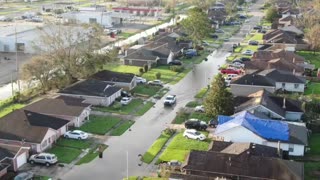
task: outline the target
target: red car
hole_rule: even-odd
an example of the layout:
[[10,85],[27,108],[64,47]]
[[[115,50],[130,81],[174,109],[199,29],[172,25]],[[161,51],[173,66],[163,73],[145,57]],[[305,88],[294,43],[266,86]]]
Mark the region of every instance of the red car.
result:
[[223,69],[219,71],[223,74],[241,74],[241,70],[229,69]]

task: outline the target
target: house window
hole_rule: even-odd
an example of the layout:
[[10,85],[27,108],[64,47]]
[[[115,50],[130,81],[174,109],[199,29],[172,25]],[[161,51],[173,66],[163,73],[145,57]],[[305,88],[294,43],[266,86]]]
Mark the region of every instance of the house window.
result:
[[294,84],[294,88],[297,88],[295,89],[299,88],[299,84]]
[[285,83],[282,83],[282,88],[285,88]]
[[89,23],[97,23],[97,19],[95,18],[89,18]]
[[294,145],[293,144],[289,144],[289,152],[293,152],[294,150]]

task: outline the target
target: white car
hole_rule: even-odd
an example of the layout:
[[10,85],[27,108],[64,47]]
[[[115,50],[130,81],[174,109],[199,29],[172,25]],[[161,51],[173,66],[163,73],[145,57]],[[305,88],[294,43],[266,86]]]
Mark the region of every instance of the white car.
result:
[[54,164],[58,162],[58,161],[57,157],[53,154],[47,153],[39,153],[41,154],[37,154],[30,156],[29,161],[32,164],[36,163],[45,164],[47,167]]
[[246,50],[242,52],[243,55],[247,55],[252,56],[254,53],[254,51],[250,50]]
[[231,64],[231,66],[239,68],[244,68],[245,64],[237,62],[235,62]]
[[159,86],[163,86],[163,84],[161,80],[156,80],[152,81],[149,81],[148,84],[150,85]]
[[198,105],[200,106],[196,106],[194,110],[196,111],[194,112],[205,112],[204,106],[202,105]]
[[132,98],[128,97],[123,97],[120,102],[122,105],[127,105],[131,102]]
[[74,139],[83,140],[88,138],[88,133],[84,132],[80,130],[74,130],[72,131],[67,131],[64,135],[65,139],[66,138]]
[[136,83],[138,83],[143,84],[147,82],[145,78],[140,77],[136,77]]
[[203,134],[199,132],[194,129],[186,129],[183,134],[183,136],[189,139],[193,139],[200,140],[202,141],[206,139],[206,136]]

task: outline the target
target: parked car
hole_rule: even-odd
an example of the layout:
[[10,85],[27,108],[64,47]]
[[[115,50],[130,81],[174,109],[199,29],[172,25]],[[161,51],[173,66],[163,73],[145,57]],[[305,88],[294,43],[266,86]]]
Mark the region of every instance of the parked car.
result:
[[246,19],[248,17],[244,15],[239,15],[239,18],[242,19]]
[[148,83],[149,85],[158,86],[163,86],[163,84],[161,80],[152,80],[154,81],[149,81]]
[[64,135],[65,139],[66,138],[74,139],[83,140],[88,138],[88,133],[84,132],[80,130],[74,130],[72,131],[67,131]]
[[231,62],[233,63],[237,63],[235,62],[242,63],[244,62],[239,59],[236,59]]
[[235,62],[229,65],[231,65],[231,66],[239,68],[244,68],[245,65],[243,63]]
[[254,26],[253,28],[254,30],[258,30],[262,29],[262,26]]
[[221,29],[218,29],[214,31],[217,33],[223,33],[225,32]]
[[132,98],[130,97],[123,97],[120,102],[122,105],[128,105],[132,100]]
[[254,53],[254,51],[250,50],[246,50],[242,52],[243,55],[247,55],[252,56]]
[[207,42],[203,41],[202,44],[204,46],[208,46],[211,45]]
[[170,62],[169,61],[169,65],[178,65],[178,66],[182,65],[182,62],[179,60],[174,60]]
[[251,59],[246,57],[242,57],[238,60],[241,60],[243,62],[247,61],[251,61]]
[[261,33],[265,34],[267,31],[268,30],[262,29],[257,31],[260,33]]
[[182,165],[182,163],[180,161],[176,160],[172,160],[168,162],[167,161],[167,165],[175,170],[180,170]]
[[210,120],[208,124],[209,126],[210,127],[215,128],[218,124],[216,120],[215,119],[211,119],[213,120]]
[[105,30],[104,28],[104,33],[108,35],[110,35],[112,33],[117,34],[121,33],[121,30],[112,28],[106,28]]
[[210,36],[214,39],[218,39],[220,37],[218,35],[214,34],[213,34]]
[[204,130],[206,130],[208,126],[207,125],[204,121],[201,121],[197,119],[189,119],[189,120],[185,122],[185,128],[188,129]]
[[171,106],[175,104],[176,102],[176,95],[169,95],[165,98],[164,102],[164,106]]
[[230,39],[228,38],[224,38],[223,41],[226,42],[230,41]]
[[188,49],[184,51],[184,55],[187,57],[193,57],[198,55],[197,50],[195,49]]
[[241,71],[240,70],[232,69],[228,68],[230,69],[222,69],[219,71],[223,74],[241,74]]
[[254,40],[250,40],[248,43],[248,45],[259,45],[259,42]]
[[53,154],[47,153],[42,153],[33,155],[29,158],[29,162],[32,164],[38,163],[40,164],[44,164],[48,167],[49,166],[57,163],[58,161],[57,157]]
[[238,74],[228,74],[227,77],[230,78],[234,78],[238,76]]
[[121,97],[131,97],[131,94],[129,92],[125,91],[121,91]]
[[15,176],[13,180],[33,180],[34,178],[34,174],[31,172],[21,172],[23,173],[20,173],[16,176]]
[[196,111],[194,112],[205,112],[204,106],[202,105],[198,105],[200,106],[196,106],[194,110]]
[[147,82],[145,78],[140,77],[136,76],[136,82],[142,84],[146,83]]
[[186,129],[183,134],[183,136],[189,139],[193,139],[200,140],[202,141],[206,139],[206,136],[203,134],[194,129]]

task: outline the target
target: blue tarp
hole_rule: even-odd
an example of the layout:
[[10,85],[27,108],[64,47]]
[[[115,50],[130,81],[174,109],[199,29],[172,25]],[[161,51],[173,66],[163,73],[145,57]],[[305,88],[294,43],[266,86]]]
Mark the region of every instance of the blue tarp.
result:
[[232,117],[233,116],[218,116],[219,125],[216,129],[215,134],[218,134],[222,132],[238,126],[242,126],[263,138],[269,140],[275,140],[288,141],[290,136],[289,131],[288,123],[280,121],[266,119],[262,119],[258,118],[251,114],[246,111],[244,111],[239,113]]

